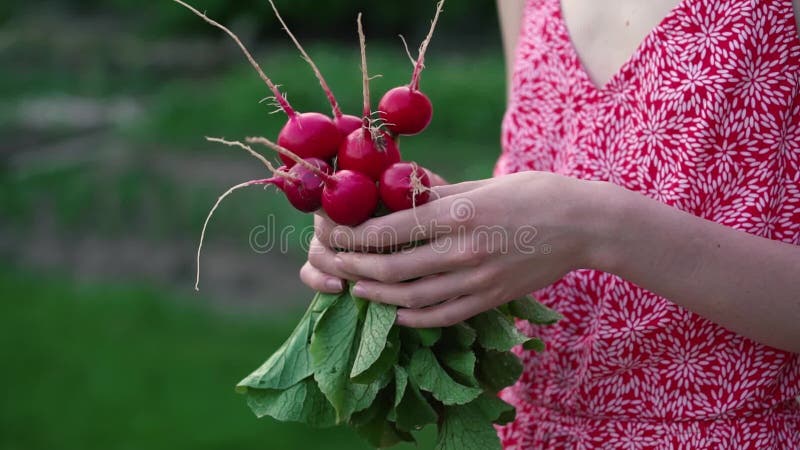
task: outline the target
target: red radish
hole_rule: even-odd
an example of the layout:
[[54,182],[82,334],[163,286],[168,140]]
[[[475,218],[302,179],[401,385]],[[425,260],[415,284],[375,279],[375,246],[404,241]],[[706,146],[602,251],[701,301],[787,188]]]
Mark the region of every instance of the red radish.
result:
[[381,201],[392,211],[406,210],[427,203],[430,197],[430,181],[427,172],[415,163],[400,162],[394,164],[384,171],[381,177],[379,185]]
[[380,116],[385,122],[388,129],[399,135],[412,135],[420,133],[428,126],[432,119],[432,104],[429,98],[423,93],[408,86],[399,86],[390,90],[382,97],[378,106]]
[[366,175],[350,170],[339,170],[332,177],[332,182],[327,183],[322,194],[322,207],[331,220],[341,225],[354,226],[361,224],[372,216],[377,206],[379,194],[374,181]]
[[337,164],[339,168],[356,171],[366,175],[377,181],[385,169],[392,164],[400,160],[400,154],[394,139],[387,133],[372,127],[369,91],[369,79],[366,60],[365,39],[361,22],[361,14],[358,18],[358,29],[361,52],[361,63],[364,105],[361,128],[352,132],[341,142],[337,156]]
[[334,122],[341,133],[345,137],[362,126],[363,122],[362,118],[356,116],[343,114],[343,115],[334,118]]
[[[283,19],[273,1],[274,0],[268,0],[277,18],[286,32],[301,54],[304,60],[310,65],[322,88],[327,97],[332,109],[334,123],[342,136],[347,136],[351,132],[361,126],[361,119],[356,116],[343,114],[337,101],[321,72],[291,31]],[[280,144],[290,149],[292,148],[282,144]]]
[[360,129],[353,132],[342,142],[338,155],[337,164],[339,168],[351,170],[365,174],[374,180],[378,180],[385,169],[391,165],[400,161],[400,153],[394,140],[386,132],[378,132],[373,136],[370,132],[366,138]]
[[[328,117],[319,113],[298,113],[290,105],[284,96],[264,72],[235,33],[181,0],[174,0],[210,24],[222,30],[232,38],[243,52],[250,63],[269,88],[281,110],[288,116],[288,121],[279,134],[278,141],[284,146],[303,158],[313,157],[325,160],[332,158],[337,152],[342,136],[333,121]],[[289,166],[294,164],[290,161],[283,161]]]
[[420,75],[424,67],[424,57],[443,6],[445,0],[440,0],[428,34],[420,46],[418,57],[415,64],[410,83],[406,86],[396,87],[387,92],[379,102],[378,109],[380,116],[385,122],[388,129],[397,134],[410,135],[419,133],[427,127],[432,118],[432,105],[430,99],[419,90]]
[[[292,178],[283,183],[282,189],[289,201],[297,210],[308,213],[318,210],[321,206],[321,199],[324,183],[320,175],[301,164],[296,164],[289,170],[289,174]],[[315,158],[306,158],[305,160],[318,168],[327,174],[333,174],[333,169],[329,164],[322,160]]]
[[246,142],[263,144],[284,155],[294,160],[298,165],[302,165],[319,176],[324,184],[322,192],[322,208],[334,222],[342,225],[353,226],[360,224],[372,216],[377,206],[379,194],[374,180],[364,174],[349,170],[340,170],[331,175],[295,155],[290,151],[262,137],[247,137]]
[[[329,161],[335,155],[342,138],[340,133],[333,121],[328,117],[320,113],[310,112],[308,113],[290,115],[289,119],[278,135],[278,144],[292,151],[302,158],[316,158]],[[290,168],[294,165],[293,161],[281,155],[281,159],[286,166]]]

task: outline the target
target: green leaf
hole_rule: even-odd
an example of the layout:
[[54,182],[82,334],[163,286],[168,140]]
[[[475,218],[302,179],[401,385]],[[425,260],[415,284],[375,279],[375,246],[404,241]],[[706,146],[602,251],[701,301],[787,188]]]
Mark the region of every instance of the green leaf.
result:
[[[395,321],[396,315],[396,306],[375,302],[370,302],[367,308],[366,316],[363,327],[358,351],[350,374],[351,378],[354,378],[366,371],[379,359],[387,344],[387,339]],[[386,368],[390,367],[395,362],[391,362]]]
[[509,302],[508,307],[510,314],[516,317],[538,325],[552,325],[564,317],[561,314],[545,306],[531,296],[526,297]]
[[313,301],[312,305],[312,310],[313,312],[321,314],[331,306],[336,299],[343,295],[343,293],[339,293],[331,294],[327,293],[317,292]]
[[513,385],[521,375],[523,370],[522,363],[516,355],[510,352],[499,352],[491,350],[477,352],[477,372],[478,378],[482,385],[494,392],[498,392],[504,388]]
[[363,322],[367,313],[368,306],[371,302],[355,295],[352,290],[355,285],[355,282],[348,282],[348,286],[347,291],[353,300],[357,307],[358,311],[358,317],[360,322]]
[[315,383],[310,377],[285,390],[263,389],[248,389],[247,394],[247,403],[257,417],[269,416],[281,421],[299,422],[318,427],[326,427],[335,425],[335,412]]
[[473,403],[466,405],[456,405],[447,407],[443,413],[444,419],[440,428],[436,445],[436,450],[501,450],[501,445],[496,432],[491,422],[487,421],[480,409]]
[[478,383],[474,374],[475,371],[476,357],[473,351],[468,349],[449,349],[438,352],[438,356],[439,360],[444,367],[448,369],[453,378],[460,383],[471,386],[477,387]]
[[405,392],[408,381],[408,376],[406,371],[400,366],[395,365],[394,368],[395,392],[394,406],[396,407],[400,402]]
[[433,346],[441,337],[442,333],[442,328],[419,328],[415,330],[419,336],[421,345],[427,347]]
[[392,446],[403,441],[410,442],[417,442],[411,434],[398,429],[395,424],[387,420],[387,415],[391,406],[392,393],[384,391],[369,408],[355,414],[350,421],[350,424],[360,436],[366,440],[370,445],[376,448],[384,448]]
[[540,353],[545,351],[546,347],[545,343],[539,338],[531,338],[522,345],[525,350],[533,350]]
[[464,322],[451,326],[443,329],[443,335],[440,343],[439,344],[446,348],[450,348],[457,347],[466,349],[470,348],[475,341],[477,335],[475,330]]
[[349,295],[343,295],[335,300],[322,315],[315,327],[311,342],[310,350],[314,375],[320,389],[336,411],[338,421],[345,421],[353,411],[352,399],[348,397],[349,374],[358,319],[358,311],[355,303]]
[[399,327],[393,327],[390,331],[385,346],[378,359],[368,369],[357,376],[350,378],[352,382],[361,384],[370,383],[384,374],[388,372],[392,373],[392,366],[397,363],[401,345],[399,331]]
[[516,413],[514,406],[507,403],[496,395],[484,393],[470,404],[474,403],[483,414],[486,419],[496,424],[505,424],[514,420]]
[[[368,384],[359,383],[355,383],[350,380],[344,384],[344,405],[338,417],[340,423],[347,421],[352,413],[358,412],[368,408],[373,404],[378,393],[390,383],[393,377],[393,371],[387,370],[380,374],[378,378]],[[355,355],[355,347],[351,354],[350,365]]]
[[369,407],[374,401],[379,391],[387,386],[391,381],[394,373],[390,370],[382,373],[379,378],[368,384],[348,383],[345,388],[348,400],[347,405],[349,411],[356,412]]
[[422,429],[425,425],[438,423],[438,415],[419,390],[419,389],[412,380],[408,385],[402,399],[395,409],[396,412],[395,417],[398,428],[405,431],[416,431]]
[[401,348],[401,354],[410,359],[413,354],[421,345],[420,337],[416,330],[408,327],[398,326],[400,332]]
[[313,373],[308,344],[314,324],[314,316],[313,311],[318,307],[320,298],[318,293],[297,326],[283,344],[261,366],[238,383],[236,387],[237,392],[244,393],[250,388],[265,389],[287,389]]
[[517,345],[525,343],[529,338],[517,330],[511,319],[496,310],[492,309],[478,315],[469,320],[470,325],[477,331],[477,342],[484,348],[490,350],[507,351]]
[[475,398],[481,393],[481,389],[462,385],[453,380],[440,365],[430,348],[422,347],[415,352],[410,362],[409,369],[409,378],[422,389],[429,392],[438,400],[447,405],[467,403]]
[[494,308],[498,310],[498,311],[505,315],[509,316],[513,315],[510,313],[510,309],[507,302],[506,304],[502,304]]

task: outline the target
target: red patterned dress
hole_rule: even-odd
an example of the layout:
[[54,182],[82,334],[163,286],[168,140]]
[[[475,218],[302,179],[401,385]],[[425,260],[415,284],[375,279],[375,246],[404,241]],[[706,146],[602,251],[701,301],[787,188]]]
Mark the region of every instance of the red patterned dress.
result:
[[[578,178],[610,181],[679,209],[748,233],[800,245],[800,49],[791,0],[682,0],[643,41],[633,55],[603,88],[595,88],[575,53],[561,15],[560,0],[528,0],[518,48],[510,103],[503,124],[503,152],[494,171],[498,175],[524,170],[543,170]],[[566,319],[551,328],[520,324],[526,333],[544,337],[549,349],[541,355],[520,352],[526,369],[519,383],[502,394],[519,408],[516,422],[498,429],[505,449],[800,449],[800,356],[755,343],[616,276],[592,270],[578,270],[535,294],[546,304],[562,312]]]

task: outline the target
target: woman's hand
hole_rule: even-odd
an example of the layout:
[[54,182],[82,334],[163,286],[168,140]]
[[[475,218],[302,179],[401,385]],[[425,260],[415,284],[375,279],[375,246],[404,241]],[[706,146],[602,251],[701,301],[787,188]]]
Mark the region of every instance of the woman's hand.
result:
[[[337,225],[321,213],[316,213],[314,220],[314,224],[316,232],[309,245],[308,260],[302,267],[300,271],[300,278],[308,286],[316,291],[327,293],[337,293],[342,291],[344,287],[344,279],[353,279],[351,275],[336,268],[333,263],[336,252],[326,245],[322,244],[318,237],[321,233],[327,236],[330,230]],[[439,175],[425,168],[432,187],[447,186],[447,181]]]
[[[330,292],[341,290],[341,279],[358,280],[353,293],[364,298],[400,306],[397,322],[405,326],[430,327],[451,325],[552,283],[569,271],[584,266],[592,240],[591,213],[591,183],[544,172],[525,172],[502,177],[434,188],[439,198],[417,208],[370,220],[355,228],[337,226],[321,215],[316,219],[317,233],[309,253],[309,261],[301,272],[302,279],[314,289]],[[421,241],[417,246],[389,253],[369,253],[360,251]],[[350,250],[337,252],[333,248]]]
[[316,232],[309,245],[308,257],[307,261],[300,270],[300,278],[306,285],[316,291],[327,293],[337,293],[342,291],[344,287],[344,280],[350,276],[337,268],[335,265],[336,252],[328,246],[322,244],[318,237],[321,230],[329,229],[337,225],[321,213],[316,213],[314,219]]
[[[316,289],[325,290],[323,284],[337,282],[340,291],[342,278],[357,280],[356,294],[372,300],[403,306],[398,312],[398,322],[405,326],[426,327],[450,325],[552,283],[572,269],[589,268],[615,274],[742,335],[762,343],[793,352],[800,352],[800,301],[800,249],[795,245],[759,237],[700,218],[610,183],[582,181],[544,172],[524,172],[502,177],[435,188],[440,198],[415,209],[372,219],[355,228],[341,227],[319,217],[317,235],[302,279]],[[422,241],[416,248],[385,254],[376,253],[336,252],[332,248],[358,250]]]

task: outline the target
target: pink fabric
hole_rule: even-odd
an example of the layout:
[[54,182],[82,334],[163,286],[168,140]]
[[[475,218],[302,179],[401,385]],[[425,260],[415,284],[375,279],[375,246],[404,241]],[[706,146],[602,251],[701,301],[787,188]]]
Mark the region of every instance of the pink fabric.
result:
[[[591,83],[575,52],[561,16],[559,0],[530,0],[527,5],[514,74],[511,101],[503,123],[503,152],[494,171],[498,175],[524,170],[544,170],[578,178],[610,181],[687,212],[753,234],[798,245],[800,241],[800,40],[796,31],[791,0],[683,0],[644,40],[635,53],[603,89]],[[520,325],[527,334],[544,337],[549,347],[543,355],[520,351],[526,369],[520,381],[502,395],[518,407],[517,421],[498,429],[505,449],[800,449],[800,408],[794,398],[800,394],[800,356],[757,344],[618,277],[597,271],[579,270],[536,293],[540,300],[561,312],[566,318],[554,327]]]

